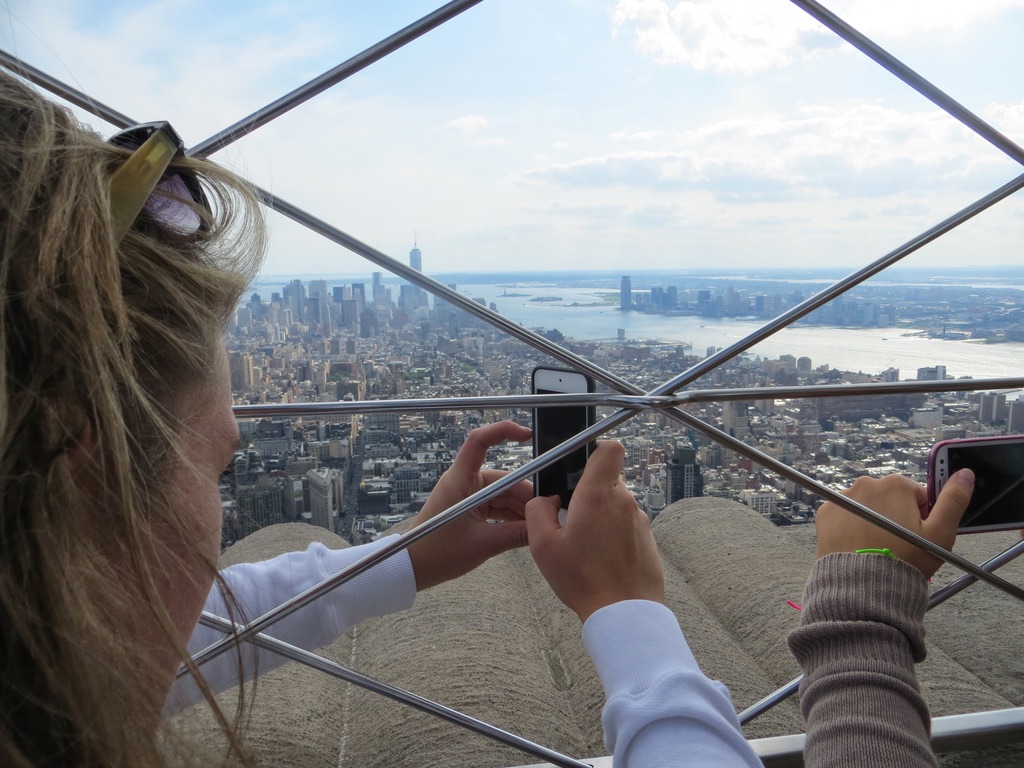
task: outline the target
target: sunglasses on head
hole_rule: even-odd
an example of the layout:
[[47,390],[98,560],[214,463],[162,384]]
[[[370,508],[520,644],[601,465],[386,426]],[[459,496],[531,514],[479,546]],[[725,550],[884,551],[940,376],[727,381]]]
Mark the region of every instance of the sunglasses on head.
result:
[[190,203],[209,209],[205,196],[195,175],[183,170],[167,170],[174,157],[184,156],[184,143],[168,122],[160,121],[138,125],[117,133],[107,141],[113,145],[135,151],[115,172],[110,179],[110,192],[112,219],[115,241],[120,242],[143,210],[164,227],[179,235],[191,235],[205,228],[202,219]]

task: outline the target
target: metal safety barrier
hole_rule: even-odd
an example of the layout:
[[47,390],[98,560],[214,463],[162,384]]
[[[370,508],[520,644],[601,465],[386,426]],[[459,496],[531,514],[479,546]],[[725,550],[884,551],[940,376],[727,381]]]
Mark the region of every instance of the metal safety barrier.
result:
[[[807,398],[915,392],[975,391],[1024,387],[1024,377],[933,382],[898,382],[840,386],[761,387],[714,390],[685,389],[704,375],[1024,188],[1024,173],[851,274],[772,319],[748,336],[713,354],[649,392],[495,312],[265,190],[256,190],[268,207],[566,365],[592,376],[613,392],[590,395],[504,396],[477,398],[445,398],[305,404],[236,406],[238,418],[270,416],[320,416],[378,412],[552,407],[570,404],[602,405],[613,412],[589,429],[510,472],[507,476],[402,535],[334,576],[242,627],[205,613],[200,621],[225,633],[224,639],[197,653],[193,660],[199,666],[231,648],[239,638],[437,716],[548,761],[545,765],[604,768],[612,763],[607,756],[580,761],[309,652],[293,647],[263,633],[273,624],[500,492],[639,414],[654,410],[933,554],[965,573],[960,579],[932,596],[930,608],[979,579],[1022,600],[1024,589],[997,576],[994,571],[1024,551],[1024,542],[979,566],[923,538],[681,409],[687,403],[774,398]],[[190,156],[209,156],[483,1],[453,1],[189,149]],[[811,0],[790,1],[1016,162],[1024,165],[1024,150],[820,4]],[[970,749],[1024,740],[1024,708],[941,717],[933,722],[933,743],[939,751]],[[122,129],[136,121],[1,50],[0,64],[84,110]],[[767,766],[802,766],[803,735],[792,735],[750,741]],[[739,714],[745,723],[796,691],[798,679]]]

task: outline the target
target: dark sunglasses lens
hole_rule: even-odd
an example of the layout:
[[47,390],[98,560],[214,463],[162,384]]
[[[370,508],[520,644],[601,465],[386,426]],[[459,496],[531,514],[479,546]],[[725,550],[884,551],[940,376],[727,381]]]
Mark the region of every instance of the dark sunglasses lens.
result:
[[[179,172],[170,172],[163,177],[143,208],[151,217],[179,235],[189,235],[200,231],[203,226],[202,219],[195,209],[189,205],[190,201],[209,209],[197,179],[186,181]],[[110,138],[110,143],[127,150],[137,150],[152,134],[152,129],[145,127],[125,131]]]
[[196,201],[189,185],[188,186],[179,174],[164,177],[157,186],[157,190],[145,204],[144,209],[147,213],[174,232],[181,235],[194,234],[202,228],[202,220],[197,212],[188,202],[203,202]]

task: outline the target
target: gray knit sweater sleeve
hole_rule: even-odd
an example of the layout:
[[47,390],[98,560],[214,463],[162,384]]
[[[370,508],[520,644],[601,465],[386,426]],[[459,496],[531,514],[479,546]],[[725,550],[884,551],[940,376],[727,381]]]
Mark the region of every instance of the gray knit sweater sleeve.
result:
[[938,765],[929,745],[930,717],[914,673],[914,663],[925,658],[923,618],[927,603],[927,585],[923,574],[911,565],[880,554],[835,553],[816,561],[805,591],[800,626],[788,636],[789,647],[805,671],[800,688],[802,713],[808,725],[804,758],[806,767],[839,766],[846,768],[914,768]]

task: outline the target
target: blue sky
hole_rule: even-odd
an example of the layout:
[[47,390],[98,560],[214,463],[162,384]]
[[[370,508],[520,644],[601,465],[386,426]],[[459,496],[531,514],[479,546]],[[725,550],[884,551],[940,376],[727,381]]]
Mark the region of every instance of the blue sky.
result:
[[[1024,170],[838,39],[787,0],[488,0],[213,157],[389,255],[404,260],[416,236],[427,272],[830,265],[849,270],[877,258]],[[416,0],[269,2],[8,0],[0,24],[1,46],[138,120],[170,119],[189,145],[196,143],[426,14],[441,4]],[[827,6],[1019,144],[1024,144],[1024,0],[932,0],[925,5],[916,0],[832,0]],[[1018,264],[1024,240],[1024,197],[1019,194],[906,261],[907,266]],[[266,273],[330,274],[370,271],[361,259],[272,216],[273,235]]]

